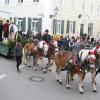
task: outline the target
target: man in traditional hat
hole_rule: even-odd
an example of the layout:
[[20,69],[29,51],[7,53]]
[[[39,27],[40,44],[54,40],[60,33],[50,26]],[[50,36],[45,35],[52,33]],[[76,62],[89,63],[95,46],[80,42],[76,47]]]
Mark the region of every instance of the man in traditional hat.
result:
[[49,32],[48,28],[47,30],[46,28],[44,35],[43,33],[43,39],[46,43],[50,43],[50,42],[52,38],[50,37],[52,36],[48,34]]

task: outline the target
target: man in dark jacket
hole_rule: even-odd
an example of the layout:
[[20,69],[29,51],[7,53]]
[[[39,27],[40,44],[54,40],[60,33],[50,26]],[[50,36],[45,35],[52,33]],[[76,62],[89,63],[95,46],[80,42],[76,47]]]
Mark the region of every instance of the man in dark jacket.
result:
[[43,39],[46,43],[50,43],[51,39],[52,39],[51,35],[47,34],[50,32],[48,31],[50,30],[46,29],[44,34],[43,35]]
[[43,38],[41,32],[38,33],[38,34],[34,36],[34,39],[38,39],[39,41],[43,40]]
[[15,53],[16,63],[17,71],[20,72],[19,67],[20,63],[21,65],[22,59],[22,46],[20,42],[21,41],[17,41],[15,47]]

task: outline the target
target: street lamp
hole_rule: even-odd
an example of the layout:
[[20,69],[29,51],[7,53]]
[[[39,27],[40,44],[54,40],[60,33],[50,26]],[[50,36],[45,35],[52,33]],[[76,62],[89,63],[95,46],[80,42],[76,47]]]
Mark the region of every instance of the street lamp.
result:
[[56,6],[54,10],[54,13],[52,14],[50,14],[50,18],[56,17],[59,11],[58,7]]

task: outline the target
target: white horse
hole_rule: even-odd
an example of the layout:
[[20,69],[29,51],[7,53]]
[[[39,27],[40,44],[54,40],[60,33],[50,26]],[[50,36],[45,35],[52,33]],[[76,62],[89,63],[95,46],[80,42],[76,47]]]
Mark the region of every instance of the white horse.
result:
[[46,55],[48,50],[48,44],[43,40],[38,43],[38,47],[42,50],[43,50],[43,54]]
[[53,40],[52,39],[48,45],[44,40],[43,40],[39,42],[38,45],[41,50],[43,50],[43,56],[41,60],[44,64],[44,62],[43,58],[45,57],[48,59],[48,63],[45,65],[47,66],[43,65],[45,66],[43,71],[45,74],[48,68],[51,70],[51,67],[53,66],[51,66],[53,62],[51,64],[51,60],[54,61],[55,52],[59,51],[58,50],[58,45],[57,41]]
[[96,58],[94,50],[87,50],[83,49],[79,51],[79,56],[83,71],[84,74],[83,75],[80,79],[79,84],[79,89],[80,93],[84,93],[83,88],[83,82],[86,72],[91,72],[92,81],[93,85],[93,92],[96,92],[96,83],[95,79],[96,69],[95,62],[96,64]]
[[9,33],[9,39],[13,40],[13,41],[17,38],[18,32],[18,26],[16,24],[12,23],[9,25],[9,31],[10,35]]

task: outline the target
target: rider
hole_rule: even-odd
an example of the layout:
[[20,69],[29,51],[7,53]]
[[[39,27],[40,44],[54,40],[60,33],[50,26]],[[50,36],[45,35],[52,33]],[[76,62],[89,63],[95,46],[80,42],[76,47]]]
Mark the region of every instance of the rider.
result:
[[50,32],[48,31],[50,30],[46,29],[44,34],[43,35],[43,39],[46,43],[50,43],[51,39],[52,39],[51,35],[47,34]]
[[74,49],[76,53],[77,59],[77,64],[81,65],[79,64],[81,64],[79,56],[79,52],[80,50],[85,48],[84,45],[83,41],[79,38],[76,39],[78,40],[76,40],[74,45]]

